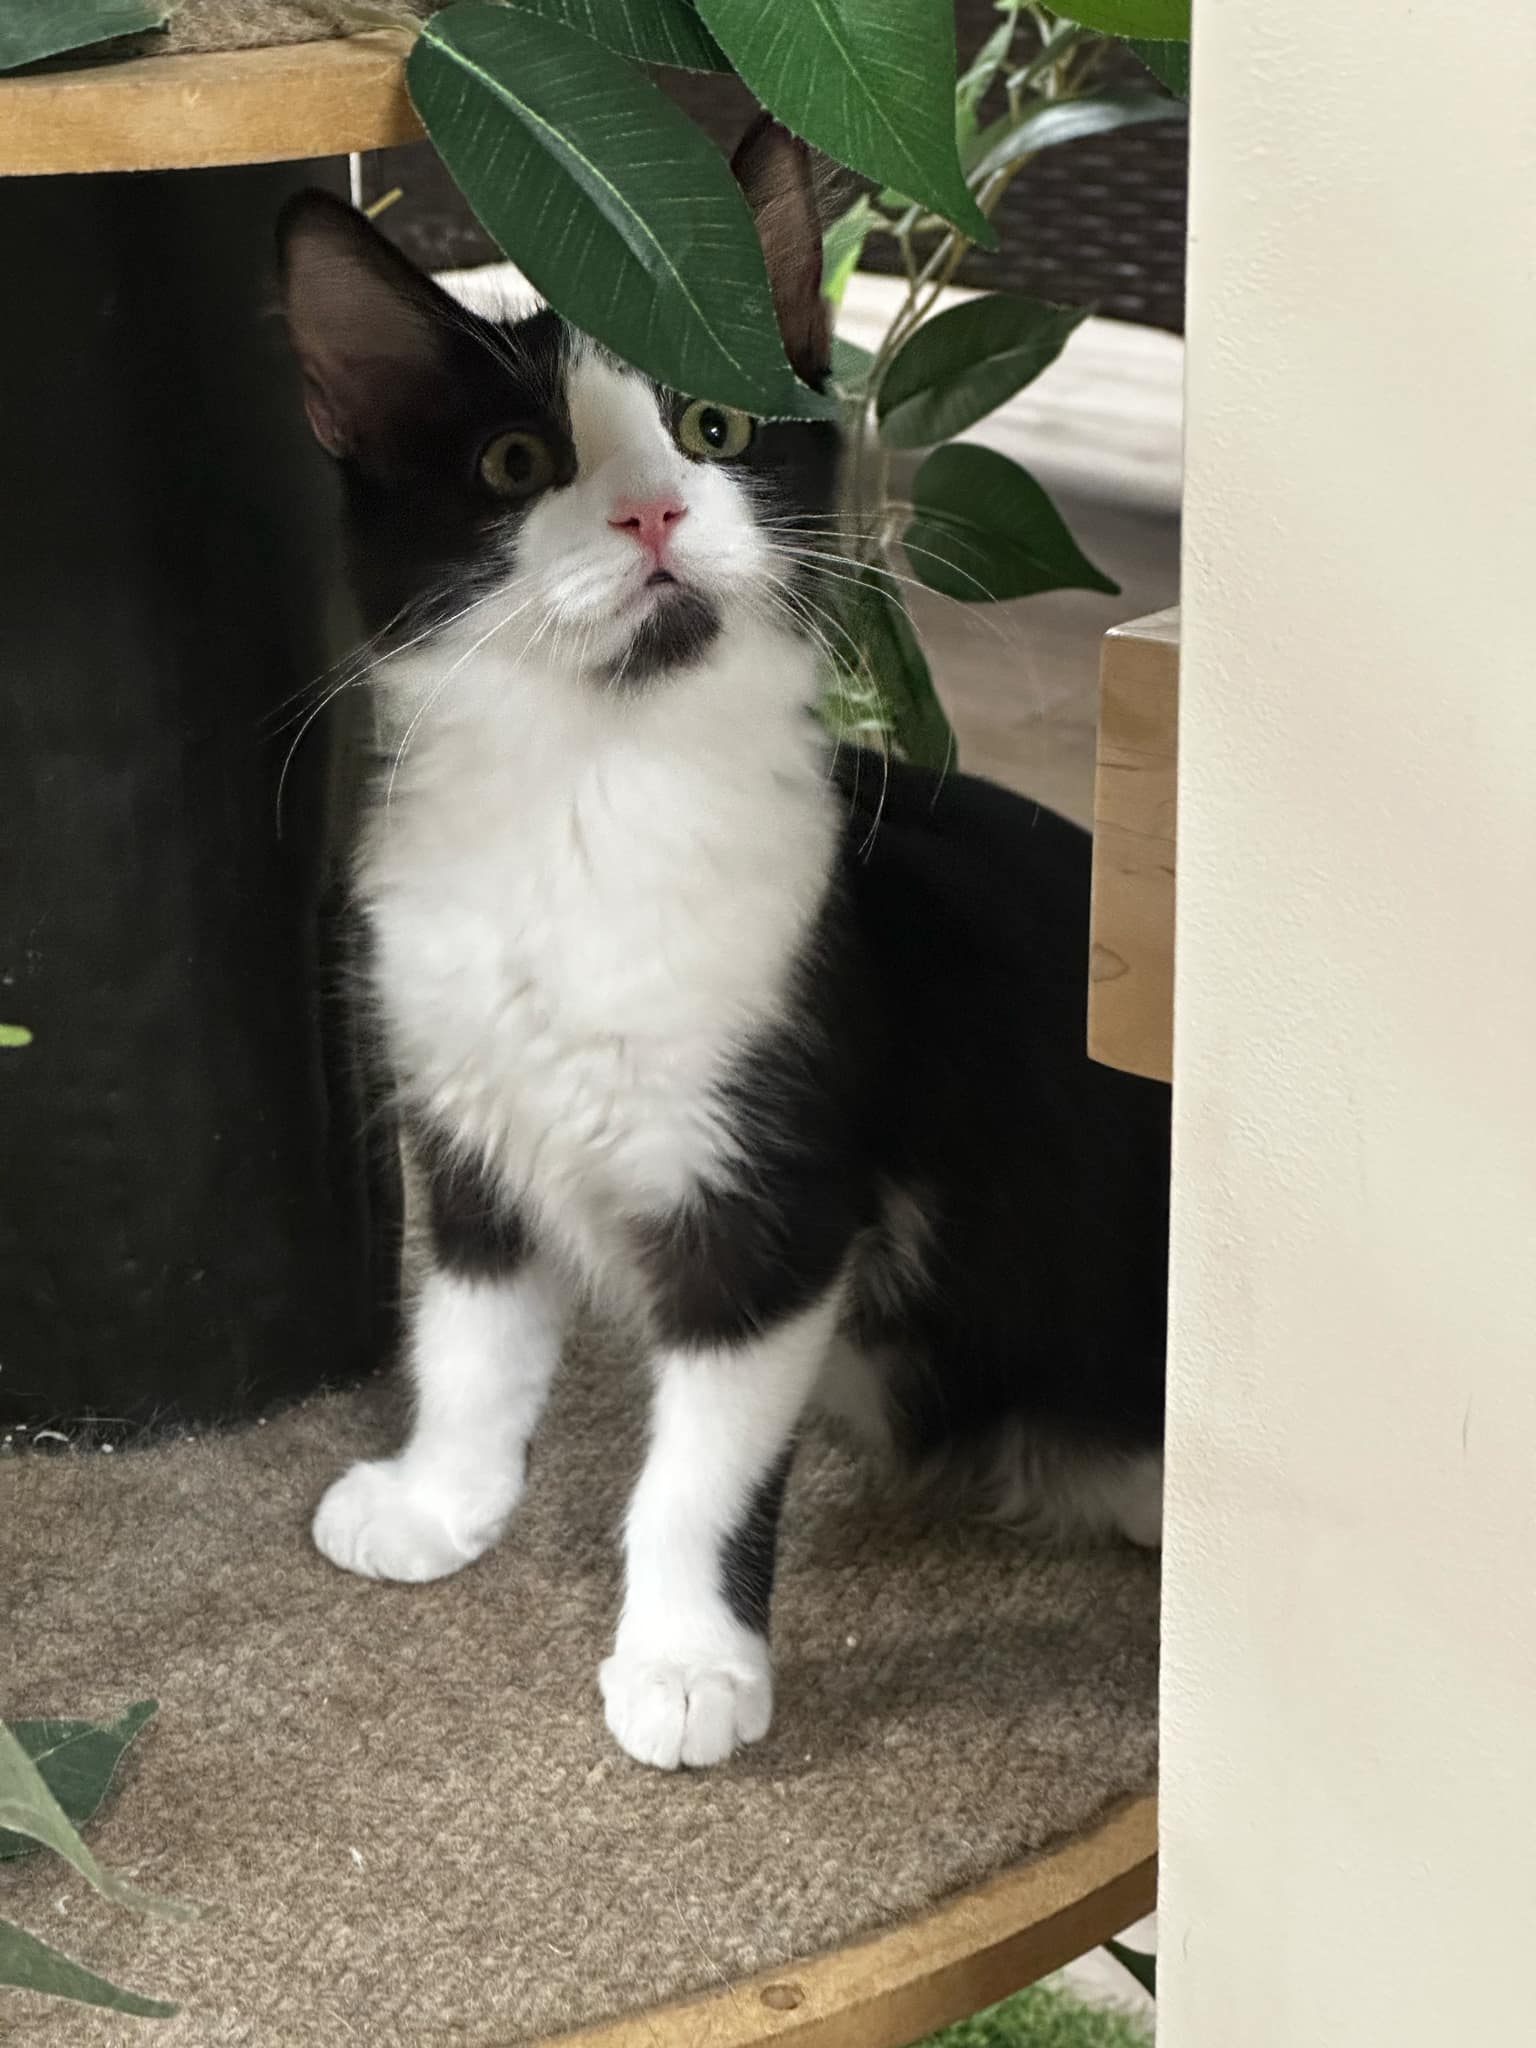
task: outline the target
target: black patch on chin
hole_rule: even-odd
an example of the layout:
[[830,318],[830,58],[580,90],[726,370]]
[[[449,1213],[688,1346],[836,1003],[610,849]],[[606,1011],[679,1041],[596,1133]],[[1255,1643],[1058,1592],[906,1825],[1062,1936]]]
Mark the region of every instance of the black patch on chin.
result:
[[718,637],[722,623],[718,608],[706,595],[678,585],[673,592],[660,601],[638,628],[626,651],[603,669],[604,680],[620,686],[641,685],[670,670],[682,669],[698,661]]

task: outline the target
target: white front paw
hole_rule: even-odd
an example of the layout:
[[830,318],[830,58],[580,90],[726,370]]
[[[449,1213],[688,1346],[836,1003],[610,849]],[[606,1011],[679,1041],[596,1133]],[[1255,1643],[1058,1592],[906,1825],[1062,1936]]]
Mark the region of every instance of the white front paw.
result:
[[659,1644],[651,1652],[621,1643],[599,1671],[608,1727],[622,1748],[638,1761],[662,1770],[713,1765],[724,1761],[740,1746],[761,1740],[767,1734],[772,1714],[772,1674],[766,1642],[744,1633],[741,1642],[728,1654],[671,1655]]
[[414,1469],[404,1457],[355,1464],[326,1491],[315,1514],[311,1532],[318,1550],[337,1566],[363,1576],[417,1582],[445,1577],[476,1559],[499,1538],[518,1496],[518,1484],[512,1476],[458,1482]]

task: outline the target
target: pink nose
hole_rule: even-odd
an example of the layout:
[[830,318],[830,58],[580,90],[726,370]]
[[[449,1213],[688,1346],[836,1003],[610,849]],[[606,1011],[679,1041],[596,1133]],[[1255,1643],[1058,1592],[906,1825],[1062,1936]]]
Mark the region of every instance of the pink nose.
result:
[[623,497],[616,500],[609,523],[614,530],[628,534],[660,565],[673,528],[685,516],[686,508],[676,495],[667,494],[643,499]]

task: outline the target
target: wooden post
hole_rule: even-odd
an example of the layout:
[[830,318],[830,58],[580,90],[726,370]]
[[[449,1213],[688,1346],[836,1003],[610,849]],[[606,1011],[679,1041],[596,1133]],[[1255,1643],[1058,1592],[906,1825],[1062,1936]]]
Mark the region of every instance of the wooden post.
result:
[[1172,1072],[1179,612],[1174,608],[1115,629],[1105,636],[1102,655],[1095,791],[1088,1042],[1091,1056],[1105,1064],[1151,1078],[1169,1080]]

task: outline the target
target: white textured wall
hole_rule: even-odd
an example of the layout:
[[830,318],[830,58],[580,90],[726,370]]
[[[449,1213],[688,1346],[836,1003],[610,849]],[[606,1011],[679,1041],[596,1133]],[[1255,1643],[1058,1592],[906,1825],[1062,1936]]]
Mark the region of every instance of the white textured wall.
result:
[[1506,0],[1453,9],[1381,0],[1197,0],[1188,394],[1174,1258],[1160,2048],[1483,2048],[1536,2041],[1536,5]]

